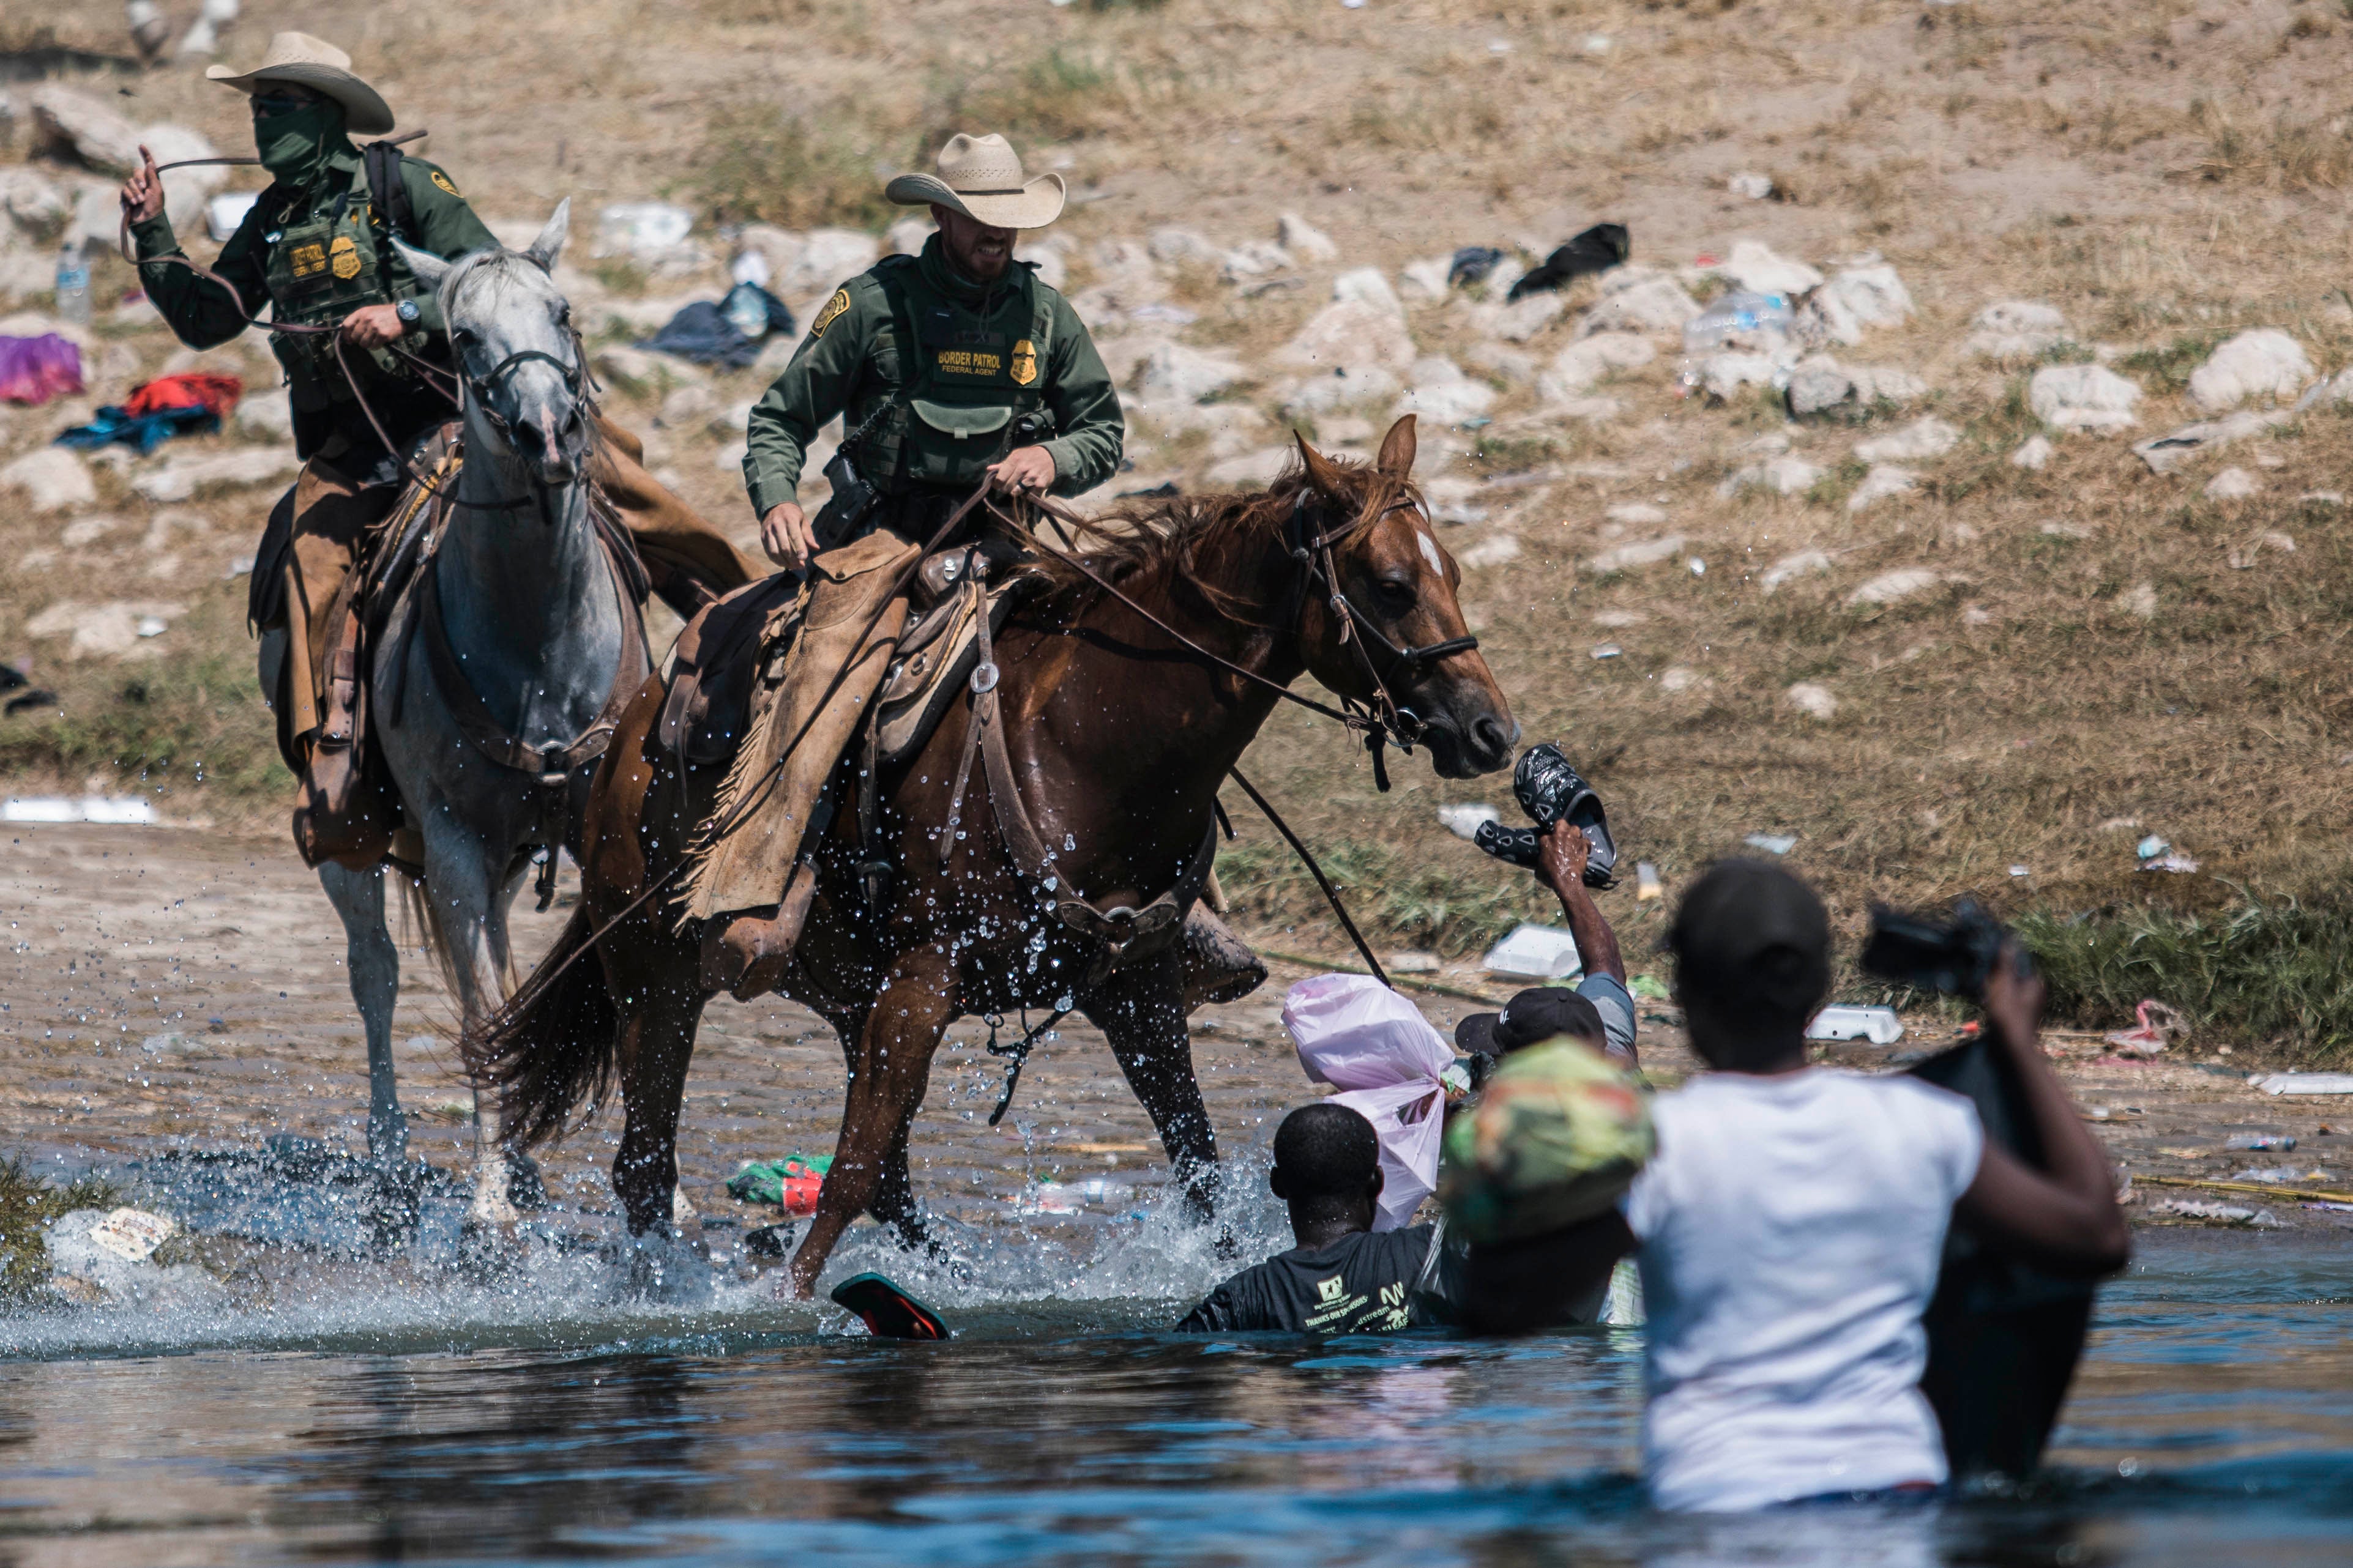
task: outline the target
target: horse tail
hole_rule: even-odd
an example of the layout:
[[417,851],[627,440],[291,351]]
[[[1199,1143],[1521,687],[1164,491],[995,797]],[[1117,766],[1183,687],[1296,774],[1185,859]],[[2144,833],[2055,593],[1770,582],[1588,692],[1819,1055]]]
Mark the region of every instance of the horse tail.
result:
[[575,910],[557,941],[525,984],[460,1043],[463,1058],[476,1082],[497,1089],[503,1135],[524,1148],[559,1138],[575,1120],[584,1121],[602,1103],[612,1085],[619,1016],[600,953],[590,950],[595,923],[585,902]]

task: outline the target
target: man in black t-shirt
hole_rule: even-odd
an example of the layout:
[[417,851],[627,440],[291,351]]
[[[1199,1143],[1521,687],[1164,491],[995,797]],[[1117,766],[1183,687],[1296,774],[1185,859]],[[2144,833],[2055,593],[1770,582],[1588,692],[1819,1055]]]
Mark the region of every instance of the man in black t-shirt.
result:
[[1293,1111],[1276,1131],[1270,1188],[1288,1204],[1296,1247],[1228,1279],[1176,1325],[1179,1332],[1272,1331],[1335,1335],[1387,1331],[1456,1321],[1461,1250],[1443,1247],[1435,1225],[1376,1233],[1371,1230],[1382,1185],[1377,1137],[1370,1121],[1350,1108],[1322,1102]]

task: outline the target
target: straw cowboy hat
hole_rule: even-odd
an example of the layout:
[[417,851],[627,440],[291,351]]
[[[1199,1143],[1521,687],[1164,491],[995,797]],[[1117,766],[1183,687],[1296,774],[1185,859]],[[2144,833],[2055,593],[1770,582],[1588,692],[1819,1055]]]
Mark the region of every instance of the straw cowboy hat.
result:
[[973,136],[958,133],[946,143],[937,157],[937,175],[909,172],[891,180],[884,194],[892,203],[907,205],[938,204],[993,227],[1035,229],[1050,225],[1061,212],[1065,200],[1064,182],[1058,174],[1028,179],[1018,155],[1003,135]]
[[347,131],[362,133],[389,132],[396,125],[393,112],[377,91],[350,71],[351,58],[339,48],[306,33],[287,30],[273,36],[262,63],[243,74],[219,64],[206,68],[206,77],[252,96],[263,83],[275,81],[301,85],[337,102],[345,110]]

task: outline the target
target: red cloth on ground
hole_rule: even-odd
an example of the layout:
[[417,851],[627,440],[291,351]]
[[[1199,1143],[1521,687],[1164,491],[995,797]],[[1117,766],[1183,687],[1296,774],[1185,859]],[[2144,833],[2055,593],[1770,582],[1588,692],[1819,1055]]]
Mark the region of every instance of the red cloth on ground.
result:
[[242,395],[243,384],[237,376],[206,373],[186,373],[156,378],[136,387],[122,405],[127,416],[136,417],[168,408],[201,406],[226,419]]

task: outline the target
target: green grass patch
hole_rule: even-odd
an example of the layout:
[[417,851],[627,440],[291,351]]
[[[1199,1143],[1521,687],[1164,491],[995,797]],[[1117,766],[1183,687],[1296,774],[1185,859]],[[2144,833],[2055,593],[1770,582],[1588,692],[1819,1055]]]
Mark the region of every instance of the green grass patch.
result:
[[795,228],[828,225],[879,229],[903,213],[884,200],[875,160],[888,151],[836,128],[815,126],[776,105],[733,105],[712,115],[702,148],[679,189],[682,197],[701,206],[716,224],[765,222]]
[[116,1189],[101,1179],[84,1176],[61,1188],[33,1173],[18,1158],[0,1156],[0,1301],[20,1302],[35,1296],[50,1278],[44,1234],[47,1226],[68,1213],[81,1209],[113,1206],[121,1197]]
[[93,773],[137,781],[148,789],[204,789],[213,793],[249,798],[285,794],[292,781],[278,756],[269,712],[263,705],[249,656],[240,649],[172,665],[158,663],[137,674],[69,683],[58,709],[45,718],[19,717],[0,731],[0,775],[46,774],[77,782]]
[[2353,902],[2263,897],[2241,889],[2239,901],[2219,911],[2193,912],[2151,908],[2073,918],[2034,912],[2017,924],[2051,984],[2052,1016],[2089,1026],[2109,1026],[2130,1017],[2138,1000],[2152,997],[2181,1011],[2198,1039],[2285,1045],[2301,1058],[2316,1062],[2342,1061],[2353,1046]]
[[2116,364],[2120,373],[2141,381],[2149,391],[2184,391],[2191,374],[2211,354],[2213,349],[2230,334],[2228,328],[2177,334],[2170,342],[2147,347],[2123,356]]

